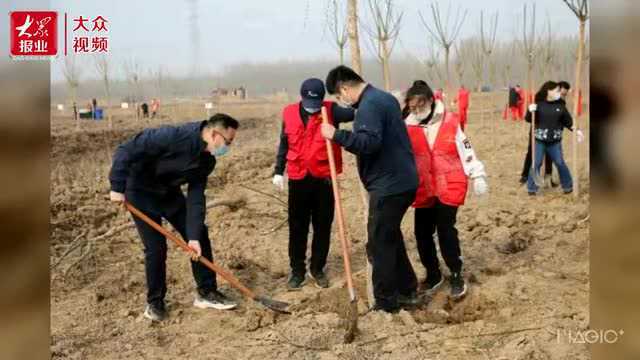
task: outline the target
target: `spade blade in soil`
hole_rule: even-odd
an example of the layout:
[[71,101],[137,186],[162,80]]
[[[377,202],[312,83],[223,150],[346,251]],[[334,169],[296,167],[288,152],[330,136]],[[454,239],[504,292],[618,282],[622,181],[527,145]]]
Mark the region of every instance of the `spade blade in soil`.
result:
[[266,307],[274,311],[286,314],[290,314],[290,311],[287,310],[289,303],[279,301],[262,296],[257,296],[254,300]]

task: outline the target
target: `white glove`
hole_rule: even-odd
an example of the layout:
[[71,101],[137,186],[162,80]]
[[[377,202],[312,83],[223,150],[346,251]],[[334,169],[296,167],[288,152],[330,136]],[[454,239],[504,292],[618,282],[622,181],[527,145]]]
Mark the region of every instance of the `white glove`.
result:
[[529,105],[528,108],[530,112],[536,112],[537,110],[537,104],[533,103]]
[[488,191],[488,185],[484,176],[480,176],[480,177],[475,178],[473,183],[475,195],[480,196],[486,194]]
[[281,175],[274,175],[272,182],[280,191],[283,191],[284,189],[284,177]]
[[583,132],[579,129],[576,130],[577,139],[578,143],[582,143],[583,142],[585,138]]

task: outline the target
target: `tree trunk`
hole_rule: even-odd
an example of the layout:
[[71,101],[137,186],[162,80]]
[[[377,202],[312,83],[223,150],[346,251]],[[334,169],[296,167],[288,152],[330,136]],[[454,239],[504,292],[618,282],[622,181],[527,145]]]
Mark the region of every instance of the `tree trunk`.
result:
[[351,57],[351,63],[353,70],[359,74],[362,74],[362,70],[358,30],[357,0],[348,0],[348,26],[347,28],[349,40]]
[[[535,182],[538,178],[535,167],[535,135],[534,137],[535,132],[536,116],[535,112],[533,112],[531,118],[531,126],[530,130],[531,134],[531,155],[532,163],[530,171],[530,176],[533,176]],[[525,106],[525,114],[529,103],[529,99],[534,92],[533,69],[533,60],[529,55],[528,61],[527,80],[528,82],[529,92],[526,93]],[[535,96],[533,100],[535,103]]]
[[528,59],[527,76],[527,82],[529,90],[530,91],[526,94],[525,105],[529,106],[529,95],[534,92],[533,75],[533,64],[532,59]]
[[[349,39],[351,58],[351,64],[354,71],[361,75],[362,75],[362,68],[357,24],[358,20],[357,11],[357,0],[348,0],[348,25],[347,30]],[[372,277],[372,267],[367,258],[367,297],[369,302],[369,306],[373,307],[374,303]],[[358,186],[363,204],[363,221],[365,233],[366,235],[368,232],[366,221],[368,214],[368,196],[362,184]]]
[[382,63],[384,83],[385,89],[387,92],[391,91],[390,66],[389,68],[389,54],[387,44],[387,40],[380,41],[380,47]]
[[344,45],[342,45],[339,49],[339,55],[340,61],[340,65],[344,65]]
[[577,126],[579,106],[579,100],[582,71],[583,54],[584,50],[585,26],[585,21],[581,19],[579,29],[579,39],[577,59],[575,74],[575,86],[573,104],[573,112],[574,130],[572,134],[572,157],[573,159],[572,164],[574,181],[573,188],[574,197],[579,197],[579,185],[578,162],[578,153],[577,149],[578,145],[577,138]]
[[111,102],[110,91],[107,87],[106,94],[106,103],[104,109],[105,110],[106,110],[108,118],[108,125],[109,129],[112,129],[113,128],[113,124],[111,111],[110,108],[109,110]]
[[137,80],[134,84],[134,92],[135,92],[134,96],[134,100],[136,116],[136,121],[139,121],[141,117],[140,110],[140,103],[138,103],[139,99],[139,92]]
[[445,85],[445,89],[446,89],[448,93],[450,89],[450,70],[449,66],[450,56],[450,50],[449,46],[444,48],[445,52],[445,74],[446,78]]
[[79,108],[80,110],[77,100],[77,88],[78,87],[74,86],[70,89],[72,89],[72,100],[75,107],[74,114],[76,125],[76,130],[80,130],[80,121]]

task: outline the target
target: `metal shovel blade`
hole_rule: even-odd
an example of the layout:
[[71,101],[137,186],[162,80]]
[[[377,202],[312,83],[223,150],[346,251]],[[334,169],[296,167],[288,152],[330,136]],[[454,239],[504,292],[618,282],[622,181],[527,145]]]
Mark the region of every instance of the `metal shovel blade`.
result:
[[269,309],[279,313],[290,314],[291,312],[287,310],[287,309],[290,304],[288,303],[272,299],[262,296],[257,296],[254,300]]
[[347,309],[347,318],[346,331],[344,337],[344,342],[348,344],[353,342],[358,331],[358,315],[359,317],[357,306],[357,300],[355,299],[349,302],[349,306]]

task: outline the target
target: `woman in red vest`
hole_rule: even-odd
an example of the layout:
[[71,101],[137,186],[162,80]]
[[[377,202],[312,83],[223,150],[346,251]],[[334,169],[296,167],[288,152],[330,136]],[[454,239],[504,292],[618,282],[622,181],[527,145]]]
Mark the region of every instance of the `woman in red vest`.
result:
[[[312,78],[304,81],[300,89],[301,101],[286,106],[283,111],[283,123],[273,180],[273,184],[280,190],[284,190],[284,172],[286,167],[288,179],[288,197],[289,253],[291,272],[288,282],[288,289],[297,290],[303,286],[306,275],[306,254],[310,222],[313,228],[313,234],[309,272],[317,287],[326,288],[330,285],[324,270],[330,245],[331,227],[334,215],[334,202],[328,157],[325,141],[320,132],[322,106],[326,107],[330,123],[337,124],[354,120],[354,110],[341,107],[333,102],[323,101],[325,94],[324,84],[321,79]],[[337,173],[342,172],[342,162],[340,146],[333,144]]]
[[458,232],[455,226],[458,207],[464,203],[469,178],[473,179],[474,192],[478,195],[485,194],[488,189],[484,167],[477,158],[468,139],[461,129],[459,117],[454,113],[446,112],[441,101],[435,99],[431,87],[418,83],[407,91],[405,102],[405,120],[412,145],[419,177],[419,185],[413,206],[415,210],[415,235],[421,261],[428,273],[423,285],[428,292],[433,292],[443,283],[433,235],[437,231],[442,256],[451,273],[450,282],[452,298],[459,298],[465,295],[467,287],[462,275],[462,260]]

